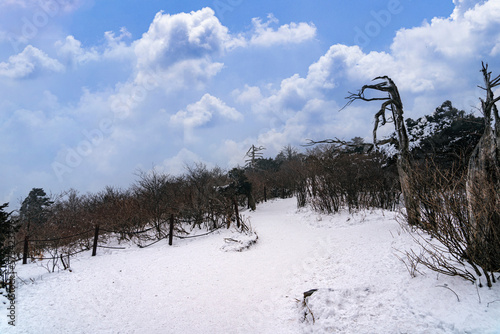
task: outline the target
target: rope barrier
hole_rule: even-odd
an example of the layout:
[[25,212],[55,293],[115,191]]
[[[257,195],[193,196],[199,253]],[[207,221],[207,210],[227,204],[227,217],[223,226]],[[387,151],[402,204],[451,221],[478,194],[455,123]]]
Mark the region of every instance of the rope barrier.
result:
[[145,248],[155,244],[164,239],[167,239],[165,238],[169,236],[167,235],[168,236],[159,239],[150,244],[145,246],[139,245],[137,246],[140,248]]
[[174,237],[181,239],[187,239],[200,237],[208,235],[222,228],[220,227],[217,228],[211,231],[200,235],[190,236],[175,236],[174,234]]
[[[59,238],[42,240],[33,240],[29,239],[29,242],[49,242],[62,240],[77,237],[75,236],[80,236],[88,233],[93,231],[95,230],[91,229],[81,233],[69,236]],[[22,242],[24,241],[19,241]]]
[[61,255],[65,257],[68,256],[68,257],[73,256],[80,253],[87,251],[89,251],[89,249],[85,249],[72,253],[65,254],[61,253],[59,256],[46,258],[44,257],[40,258],[36,258],[41,261],[42,260],[50,260],[59,259]]
[[[27,240],[31,243],[35,242],[40,243],[44,242],[48,243],[61,240],[73,238],[88,234],[94,231],[94,229],[89,229],[89,230],[76,234],[59,238],[49,239],[42,240],[44,239]],[[120,234],[131,234],[136,235],[145,233],[158,228],[158,226],[153,226],[141,231],[125,232],[127,231],[115,231],[111,230],[101,229],[102,232]],[[80,253],[85,252],[91,249],[87,247],[88,248],[82,250],[71,253],[65,254],[61,253],[57,256],[53,257],[46,257],[38,258],[38,260],[58,260],[61,256],[66,257],[70,257]],[[94,256],[96,246],[97,247],[101,248],[114,249],[126,249],[126,247],[117,247],[111,246],[97,245],[98,227],[96,225],[95,231],[94,250],[92,255]],[[185,236],[175,235],[172,236],[181,239],[188,239],[201,237],[206,236],[222,228],[222,226],[203,234],[188,236],[190,235]],[[169,237],[171,233],[165,235],[160,229],[161,237],[153,242],[147,245],[137,245],[141,248],[145,248],[153,245]],[[177,220],[177,222],[186,223],[192,224],[194,222],[190,220]],[[25,261],[26,257],[26,252],[23,257],[15,261],[21,260]],[[16,245],[23,243],[27,245],[26,241],[19,241]],[[182,230],[178,232],[189,234]],[[58,248],[56,247],[56,253]]]
[[142,231],[127,232],[125,231],[115,231],[111,230],[101,229],[102,231],[110,233],[123,234],[139,234],[143,233],[148,232],[151,230],[156,228],[156,226],[154,226]]
[[101,248],[112,249],[126,249],[126,247],[118,247],[106,246],[102,246],[98,245],[97,247]]

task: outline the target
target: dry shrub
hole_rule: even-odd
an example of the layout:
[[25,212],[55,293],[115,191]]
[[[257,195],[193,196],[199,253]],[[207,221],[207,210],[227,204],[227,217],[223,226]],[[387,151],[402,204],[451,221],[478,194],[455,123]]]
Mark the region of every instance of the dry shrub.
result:
[[347,208],[350,212],[362,209],[374,208],[393,209],[399,204],[400,190],[396,170],[392,167],[387,167],[382,156],[377,153],[370,154],[351,152],[341,152],[334,147],[325,146],[310,153],[307,160],[307,176],[301,185],[300,192],[304,203],[309,202],[314,210],[327,213],[335,213]]
[[[413,175],[414,179],[412,191],[419,203],[420,225],[411,227],[404,223],[402,226],[413,230],[412,236],[421,249],[420,253],[416,253],[412,250],[404,253],[409,261],[408,266],[413,267],[421,264],[437,272],[451,276],[459,276],[474,283],[484,274],[489,288],[495,281],[494,272],[500,271],[498,264],[500,257],[500,240],[498,232],[500,208],[491,203],[495,202],[485,198],[481,206],[476,206],[476,212],[471,212],[466,189],[466,171],[462,168],[440,169],[430,161],[415,169]],[[482,193],[494,190],[492,184],[482,184],[475,186],[474,190]],[[486,217],[487,224],[483,225],[473,223],[472,215]]]

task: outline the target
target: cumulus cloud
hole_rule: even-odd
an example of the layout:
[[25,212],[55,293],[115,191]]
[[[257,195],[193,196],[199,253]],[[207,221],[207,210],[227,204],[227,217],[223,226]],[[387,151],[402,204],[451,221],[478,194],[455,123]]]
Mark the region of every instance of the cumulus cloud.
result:
[[285,24],[279,27],[276,30],[270,27],[271,24],[279,22],[273,15],[268,15],[268,21],[264,22],[259,18],[254,18],[252,21],[254,32],[249,44],[268,47],[273,45],[282,44],[298,44],[315,37],[316,33],[316,28],[313,24],[303,23],[305,22]]
[[134,45],[139,67],[156,68],[164,69],[176,62],[181,60],[202,58],[221,54],[226,47],[226,43],[230,42],[231,38],[228,33],[228,29],[220,23],[214,14],[213,10],[208,7],[198,11],[189,13],[183,13],[172,15],[159,12],[155,17],[147,32]]
[[77,40],[72,35],[66,37],[65,41],[58,41],[55,45],[58,50],[58,54],[72,64],[79,65],[87,63],[91,61],[96,61],[100,58],[98,53],[94,48],[88,51],[83,49],[81,42]]
[[126,44],[125,40],[131,38],[131,35],[126,28],[122,27],[118,36],[112,31],[108,31],[104,33],[105,43],[99,47],[84,48],[81,42],[71,35],[67,36],[63,41],[56,41],[55,46],[59,56],[72,65],[83,65],[90,62],[96,62],[105,59],[132,59],[134,55],[133,48],[129,45]]
[[227,28],[221,24],[214,14],[213,9],[205,8],[197,11],[172,15],[161,12],[157,13],[147,32],[139,40],[135,41],[132,45],[136,58],[137,68],[136,81],[141,81],[143,77],[148,77],[147,73],[154,72],[161,82],[161,86],[168,92],[184,88],[201,89],[205,83],[217,74],[223,68],[223,64],[213,59],[223,55],[225,50],[234,44]]
[[8,62],[0,62],[0,76],[4,76],[16,79],[25,78],[32,76],[44,71],[53,72],[62,72],[65,68],[58,60],[50,58],[47,54],[35,47],[28,45],[22,52],[9,58]]
[[455,19],[462,17],[467,11],[474,9],[475,6],[478,6],[483,4],[487,1],[485,0],[453,0],[453,2],[455,6],[455,8],[451,16],[454,20]]
[[130,57],[134,54],[133,48],[126,44],[125,40],[130,39],[132,36],[130,32],[124,27],[120,28],[120,33],[117,37],[114,32],[110,31],[105,32],[105,38],[107,43],[106,48],[104,52],[104,57],[107,58],[116,59]]
[[243,119],[243,115],[233,108],[228,106],[221,100],[207,93],[197,102],[187,106],[185,110],[181,110],[170,117],[171,125],[182,125],[184,128],[186,140],[191,141],[195,140],[195,136],[192,132],[194,128],[209,124],[209,123],[217,118],[221,120],[239,121]]
[[190,128],[201,126],[210,122],[214,116],[219,116],[226,119],[234,121],[238,121],[243,119],[243,115],[233,108],[228,106],[221,100],[207,93],[197,102],[187,106],[186,110],[182,110],[171,116],[171,122],[174,124],[180,124]]
[[234,90],[232,94],[235,96],[237,102],[241,104],[254,104],[261,100],[262,99],[262,95],[261,90],[259,87],[251,86],[246,85],[243,91],[241,91],[238,89]]

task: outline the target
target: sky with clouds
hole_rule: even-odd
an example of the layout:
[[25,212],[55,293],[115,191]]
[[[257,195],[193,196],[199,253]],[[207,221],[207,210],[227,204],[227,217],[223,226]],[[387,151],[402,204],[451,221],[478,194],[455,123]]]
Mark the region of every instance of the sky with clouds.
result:
[[[456,107],[471,112],[479,102],[481,78],[479,71],[482,61],[488,62],[494,74],[500,74],[500,0],[479,1],[467,0],[366,0],[352,1],[330,0],[275,0],[183,0],[0,0],[0,201],[16,206],[34,186],[55,194],[73,188],[83,193],[100,191],[106,186],[127,187],[135,181],[137,171],[156,168],[173,175],[184,172],[184,166],[199,162],[228,169],[244,163],[244,156],[250,145],[263,146],[265,157],[273,157],[287,144],[299,147],[309,139],[341,138],[347,140],[357,135],[369,141],[377,104],[357,103],[339,112],[349,91],[354,91],[378,75],[388,75],[396,82],[402,96],[406,116],[416,118],[430,113],[445,100],[451,100]],[[394,130],[388,127],[382,130],[387,134]]]

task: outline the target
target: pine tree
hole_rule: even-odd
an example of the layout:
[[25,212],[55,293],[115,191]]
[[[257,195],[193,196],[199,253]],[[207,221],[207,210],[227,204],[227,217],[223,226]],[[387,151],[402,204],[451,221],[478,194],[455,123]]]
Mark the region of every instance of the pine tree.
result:
[[20,218],[21,222],[26,223],[28,232],[29,233],[31,224],[37,226],[41,226],[46,222],[48,218],[49,208],[53,203],[46,194],[42,188],[33,188],[25,199],[22,203],[20,210]]
[[14,221],[10,217],[10,213],[5,212],[4,209],[9,205],[6,203],[0,206],[0,287],[6,283],[7,279],[4,277],[7,270],[6,269],[10,262],[9,258],[12,253],[14,248],[14,244],[12,240],[14,234],[17,230],[17,228],[14,224]]
[[248,178],[245,174],[245,170],[237,168],[233,168],[227,175],[234,181],[232,181],[236,196],[237,195],[245,195],[248,200],[248,208],[255,210],[256,208],[256,204],[252,192],[252,183],[248,179]]
[[437,165],[444,168],[448,168],[457,163],[464,167],[473,149],[477,144],[484,130],[484,123],[482,119],[466,112],[455,108],[450,101],[445,101],[441,106],[436,108],[434,114],[423,116],[416,120],[409,118],[406,121],[410,141],[411,153],[414,160],[419,160],[432,158]]

